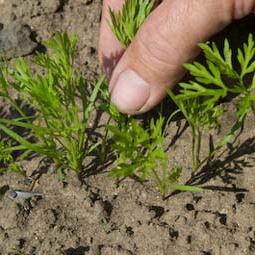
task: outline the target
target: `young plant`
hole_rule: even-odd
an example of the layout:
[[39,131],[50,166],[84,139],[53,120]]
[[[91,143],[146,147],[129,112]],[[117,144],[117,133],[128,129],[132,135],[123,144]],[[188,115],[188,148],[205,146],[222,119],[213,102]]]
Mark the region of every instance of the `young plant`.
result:
[[[248,44],[244,43],[242,48],[238,50],[237,59],[240,65],[240,70],[233,67],[232,51],[226,38],[224,45],[223,53],[220,52],[215,43],[210,44],[204,43],[199,45],[205,55],[206,65],[196,62],[184,65],[194,78],[194,80],[186,83],[179,83],[180,93],[176,96],[170,91],[167,92],[183,113],[192,130],[193,138],[192,144],[193,166],[195,171],[207,160],[214,156],[220,148],[230,142],[238,130],[242,125],[248,112],[252,110],[254,113],[254,105],[255,99],[254,95],[255,83],[255,77],[254,73],[255,69],[255,44],[252,35],[249,35]],[[219,118],[223,112],[221,106],[219,106],[220,101],[229,95],[239,96],[238,102],[236,106],[237,120],[229,132],[222,139],[214,151],[205,159],[201,161],[200,156],[201,137],[205,129],[210,129],[219,125]],[[251,80],[247,79],[247,75],[253,73]]]
[[[74,62],[77,38],[74,36],[70,37],[66,34],[56,33],[57,34],[44,45],[48,48],[48,53],[38,53],[34,59],[34,63],[40,71],[34,74],[28,65],[26,61],[22,58],[17,61],[13,69],[6,66],[5,64],[0,66],[0,87],[2,90],[1,96],[6,98],[15,108],[21,116],[15,119],[0,119],[0,129],[19,143],[12,150],[22,150],[28,153],[38,153],[49,157],[56,163],[57,167],[62,167],[66,169],[72,169],[78,172],[82,169],[82,165],[84,158],[92,152],[99,145],[91,140],[91,136],[88,133],[88,122],[95,103],[100,87],[103,82],[104,78],[100,79],[94,87],[92,93],[88,93],[88,84],[86,84],[79,72],[75,67]],[[8,89],[14,89],[20,98],[26,102],[35,112],[34,116],[27,115],[15,102],[8,94]],[[11,127],[18,127],[30,131],[32,137],[25,137],[15,132]]]
[[125,48],[130,44],[138,30],[152,10],[155,2],[154,0],[126,0],[121,10],[117,14],[111,9],[109,9],[110,17],[111,19],[109,23],[112,30],[116,37]]
[[205,131],[216,127],[220,124],[218,119],[222,112],[222,108],[213,104],[209,104],[206,99],[202,98],[182,99],[178,96],[174,96],[170,90],[169,94],[174,101],[182,112],[191,128],[192,134],[192,155],[193,169],[196,170],[200,167],[201,162],[200,155],[202,136]]
[[110,176],[119,177],[137,176],[142,182],[151,179],[153,179],[159,188],[160,192],[164,195],[169,189],[173,189],[185,191],[201,191],[201,189],[185,185],[181,185],[177,183],[182,171],[182,169],[178,167],[174,167],[169,170],[167,165],[168,159],[168,155],[163,146],[165,138],[164,132],[165,128],[165,119],[161,116],[155,120],[152,118],[148,128],[143,127],[139,121],[133,118],[120,114],[112,105],[110,114],[115,121],[115,125],[109,125],[109,130],[112,137],[111,137],[114,142],[112,146],[117,158],[116,167],[110,171]]

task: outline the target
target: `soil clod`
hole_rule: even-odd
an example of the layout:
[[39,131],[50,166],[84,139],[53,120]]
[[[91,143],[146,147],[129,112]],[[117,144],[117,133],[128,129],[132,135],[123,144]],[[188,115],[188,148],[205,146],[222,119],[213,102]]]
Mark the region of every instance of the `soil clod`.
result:
[[27,25],[22,24],[18,22],[12,22],[12,23],[4,25],[3,26],[3,27],[0,31],[0,49],[4,54],[4,56],[8,59],[15,58],[28,55],[32,53],[36,48],[38,44],[31,39],[32,32],[31,28]]

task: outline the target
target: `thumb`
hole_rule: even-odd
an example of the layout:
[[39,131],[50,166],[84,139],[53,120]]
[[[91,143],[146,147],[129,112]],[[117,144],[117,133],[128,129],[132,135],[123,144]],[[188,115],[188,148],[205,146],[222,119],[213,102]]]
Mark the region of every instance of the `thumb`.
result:
[[206,40],[211,36],[222,29],[234,20],[245,16],[252,12],[255,8],[255,0],[170,0],[165,0],[154,10],[140,29],[133,41],[120,60],[113,73],[110,83],[111,98],[113,103],[118,107],[121,112],[131,114],[139,114],[148,111],[162,100],[166,93],[166,89],[175,85],[182,77],[184,73],[183,64],[194,58],[199,52],[197,44]]

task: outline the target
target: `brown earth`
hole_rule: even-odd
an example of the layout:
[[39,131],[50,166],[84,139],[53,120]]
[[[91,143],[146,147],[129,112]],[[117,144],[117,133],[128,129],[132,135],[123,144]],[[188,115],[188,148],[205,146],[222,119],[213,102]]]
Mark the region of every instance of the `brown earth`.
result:
[[[46,159],[38,158],[22,163],[28,174],[26,175],[38,179],[33,190],[44,194],[42,198],[28,200],[24,202],[11,200],[6,191],[10,188],[24,190],[30,189],[27,178],[9,173],[0,176],[0,255],[82,255],[86,254],[97,255],[246,255],[255,254],[255,180],[254,167],[255,137],[254,119],[249,116],[243,131],[234,144],[228,146],[227,150],[216,160],[191,179],[190,145],[191,135],[189,129],[186,130],[184,121],[174,122],[169,128],[167,143],[175,142],[169,150],[170,160],[169,165],[180,164],[184,170],[183,181],[188,181],[208,188],[204,193],[172,193],[164,201],[151,183],[142,184],[132,179],[126,179],[119,183],[108,177],[105,171],[89,176],[82,185],[74,173],[69,173],[65,183],[60,182]],[[50,37],[57,31],[76,32],[79,37],[77,64],[81,67],[88,80],[94,81],[100,72],[97,57],[97,43],[101,4],[100,0],[1,0],[0,5],[0,33],[0,46],[10,54],[9,58],[20,56],[30,57],[42,41]],[[223,36],[230,37],[232,44],[239,45],[255,27],[253,16],[232,25],[215,39],[222,41]],[[223,123],[222,132],[231,126],[233,119],[232,103],[228,103]],[[208,144],[204,141],[203,154],[207,152]],[[22,40],[17,35],[16,30],[22,31]],[[178,140],[173,139],[178,133]],[[214,139],[219,136],[215,132]],[[10,44],[4,42],[8,39]]]

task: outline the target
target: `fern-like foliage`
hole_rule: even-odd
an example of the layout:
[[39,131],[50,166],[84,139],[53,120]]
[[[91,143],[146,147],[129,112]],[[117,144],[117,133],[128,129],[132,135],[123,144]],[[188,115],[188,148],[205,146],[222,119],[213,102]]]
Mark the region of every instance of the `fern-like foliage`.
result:
[[[74,64],[77,40],[76,36],[68,36],[67,33],[57,33],[54,37],[46,42],[45,45],[48,49],[47,53],[38,53],[33,60],[41,72],[34,73],[24,58],[17,60],[13,68],[7,67],[4,64],[0,66],[0,95],[9,101],[20,114],[19,118],[13,119],[0,119],[0,129],[15,140],[19,144],[13,149],[41,154],[47,156],[53,160],[57,166],[77,171],[81,171],[84,158],[92,152],[97,147],[98,143],[93,141],[88,133],[88,123],[91,113],[95,106],[95,102],[100,88],[104,80],[104,76],[95,84],[92,93],[87,89],[88,85],[83,78]],[[9,89],[15,89],[19,97],[29,105],[36,112],[34,116],[29,116],[19,107],[8,93]],[[30,131],[34,142],[30,139],[14,132],[11,126],[20,127]]]
[[[185,64],[184,66],[194,78],[191,81],[179,84],[180,92],[177,96],[170,91],[168,92],[170,96],[182,111],[193,131],[193,160],[194,168],[197,169],[200,165],[199,155],[202,132],[207,128],[213,128],[219,124],[219,118],[223,111],[219,103],[223,99],[230,95],[234,95],[238,96],[238,102],[236,106],[237,120],[233,127],[220,144],[223,145],[230,141],[234,134],[241,126],[248,112],[252,110],[255,114],[254,108],[255,96],[254,98],[255,86],[255,43],[252,35],[249,35],[248,42],[244,43],[242,48],[238,49],[236,59],[233,59],[233,53],[226,38],[222,53],[215,44],[203,43],[199,45],[205,55],[206,65],[196,62],[189,64]],[[239,67],[234,67],[234,61],[239,63]],[[248,75],[252,75],[250,80]]]
[[152,10],[155,0],[126,0],[121,10],[117,14],[110,8],[109,11],[111,19],[109,22],[112,30],[116,37],[121,43],[125,48],[130,44],[138,30]]

